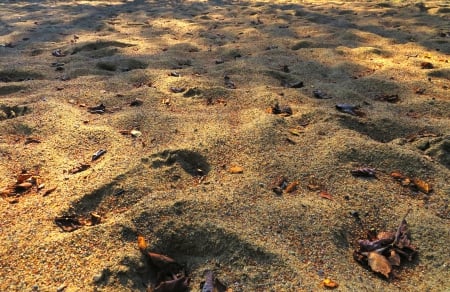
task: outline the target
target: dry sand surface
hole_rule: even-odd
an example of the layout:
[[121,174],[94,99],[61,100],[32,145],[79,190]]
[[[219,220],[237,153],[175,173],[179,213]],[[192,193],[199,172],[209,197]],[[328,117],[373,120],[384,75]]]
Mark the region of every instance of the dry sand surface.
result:
[[[449,289],[450,219],[449,203],[450,185],[450,5],[448,1],[216,1],[166,1],[162,0],[106,1],[39,1],[3,0],[0,4],[0,193],[0,291],[145,291],[156,277],[137,247],[137,235],[146,237],[150,250],[170,256],[183,265],[191,280],[191,291],[198,291],[205,271],[210,270],[233,291],[320,291],[322,279],[329,278],[339,283],[338,291],[442,291]],[[411,240],[419,255],[391,273],[388,281],[352,259],[359,239],[365,239],[368,230],[394,231],[410,208],[407,219]],[[55,224],[55,217],[72,215],[88,224],[67,233]],[[273,190],[280,175],[298,184],[292,192]],[[362,167],[375,168],[376,178],[355,177],[350,171]],[[353,113],[338,111],[337,103],[359,106]],[[395,181],[390,174],[395,171],[416,182]],[[101,149],[107,152],[92,162],[92,155]],[[319,196],[325,190],[331,197]]]

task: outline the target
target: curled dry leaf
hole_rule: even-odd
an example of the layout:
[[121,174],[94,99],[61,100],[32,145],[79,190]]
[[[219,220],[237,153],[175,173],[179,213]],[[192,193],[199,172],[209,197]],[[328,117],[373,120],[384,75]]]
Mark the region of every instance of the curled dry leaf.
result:
[[419,179],[413,179],[413,183],[416,188],[420,191],[426,194],[430,193],[432,190],[432,189],[431,185],[424,181]]
[[290,193],[294,192],[297,188],[299,184],[298,180],[293,182],[289,183],[286,187],[284,191],[286,193]]
[[330,289],[334,289],[338,287],[339,286],[338,283],[328,278],[327,278],[322,281],[322,286],[325,288]]
[[392,269],[392,267],[390,263],[387,258],[382,255],[378,254],[379,253],[372,251],[374,252],[369,252],[368,257],[368,263],[372,271],[379,273],[383,275],[387,278],[389,278],[389,274],[391,273]]
[[57,186],[50,188],[44,191],[43,195],[44,197],[49,195],[54,192],[57,188]]

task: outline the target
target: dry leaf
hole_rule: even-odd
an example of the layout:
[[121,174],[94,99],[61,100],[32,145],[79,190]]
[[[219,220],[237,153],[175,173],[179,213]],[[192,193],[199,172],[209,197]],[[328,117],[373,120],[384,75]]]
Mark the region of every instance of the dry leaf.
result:
[[292,129],[289,129],[289,133],[295,136],[299,136],[301,134],[299,133],[303,133],[298,129],[294,128],[290,128]]
[[286,192],[284,193],[290,193],[295,191],[296,190],[299,183],[298,181],[294,181],[294,182],[289,183],[286,187],[284,191]]
[[44,197],[47,196],[53,192],[57,189],[57,186],[50,188],[46,190],[43,194]]
[[17,177],[17,184],[19,184],[26,181],[28,179],[32,177],[34,175],[26,173],[21,173],[23,174],[19,174]]
[[401,260],[399,254],[394,251],[396,250],[391,250],[390,255],[388,259],[391,265],[394,266],[400,266]]
[[322,286],[329,289],[334,289],[338,287],[339,286],[338,283],[328,278],[327,278],[322,281]]
[[189,287],[190,278],[183,276],[184,277],[177,278],[173,280],[164,281],[159,284],[154,290],[154,292],[179,292],[188,291]]
[[419,179],[414,179],[413,181],[414,185],[418,188],[418,190],[426,194],[427,194],[432,191],[431,185],[424,181]]
[[391,177],[397,180],[400,180],[405,178],[405,176],[399,172],[395,172],[395,171],[391,173]]
[[243,173],[243,168],[239,166],[233,166],[229,168],[229,172],[233,174],[238,174]]
[[148,245],[145,239],[142,235],[138,235],[138,245],[139,249],[143,252],[147,249]]
[[17,191],[18,190],[22,191],[30,189],[33,185],[31,182],[23,182],[19,184],[18,183],[15,187]]
[[368,257],[368,263],[373,272],[377,272],[383,275],[387,278],[389,278],[389,275],[392,269],[390,262],[384,256],[379,254],[376,252],[369,252]]
[[325,191],[321,191],[319,194],[319,196],[326,199],[333,200],[333,199],[332,195]]

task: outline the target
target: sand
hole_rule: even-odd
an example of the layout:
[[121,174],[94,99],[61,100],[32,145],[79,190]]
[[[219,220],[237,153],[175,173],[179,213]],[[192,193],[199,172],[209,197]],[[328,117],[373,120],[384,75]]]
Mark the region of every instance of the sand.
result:
[[[323,278],[330,278],[340,284],[336,291],[443,291],[449,288],[450,220],[449,202],[450,186],[450,63],[450,4],[446,1],[160,1],[7,1],[0,3],[0,191],[0,291],[144,291],[153,279],[146,261],[137,248],[137,234],[145,236],[151,250],[170,256],[185,267],[191,279],[192,291],[198,291],[205,270],[210,269],[233,291],[320,291]],[[352,253],[369,230],[394,231],[408,210],[407,222],[412,241],[419,253],[413,262],[404,264],[389,281],[353,261]],[[74,215],[89,218],[91,212],[101,217],[101,223],[64,233],[54,222],[57,216]],[[402,185],[390,176],[393,171],[432,185],[430,193]],[[15,195],[9,192],[21,172],[33,175],[32,186]],[[299,185],[293,192],[274,193],[274,182],[281,176]],[[376,178],[354,177],[350,171],[360,167],[375,168]],[[338,111],[336,104],[359,105],[360,116]],[[292,115],[271,113],[276,104]],[[107,152],[93,162],[92,155],[100,149]],[[319,90],[330,99],[315,98],[313,90]],[[332,200],[318,196],[322,190],[331,194]],[[230,173],[230,167],[241,167],[242,173]],[[82,163],[90,167],[76,173]],[[90,109],[103,104],[104,110]]]

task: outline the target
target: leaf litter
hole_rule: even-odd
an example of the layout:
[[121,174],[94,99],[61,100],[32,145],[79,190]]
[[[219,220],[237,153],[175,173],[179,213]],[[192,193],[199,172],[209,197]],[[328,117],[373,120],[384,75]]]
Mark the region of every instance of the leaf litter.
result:
[[403,262],[411,262],[417,255],[417,250],[412,244],[407,229],[407,224],[406,217],[410,211],[409,209],[395,232],[380,232],[375,234],[374,232],[368,232],[368,239],[364,239],[358,240],[358,248],[354,251],[353,256],[356,261],[376,273],[383,275],[386,279],[390,279],[394,276],[393,274],[394,268],[399,268]]

